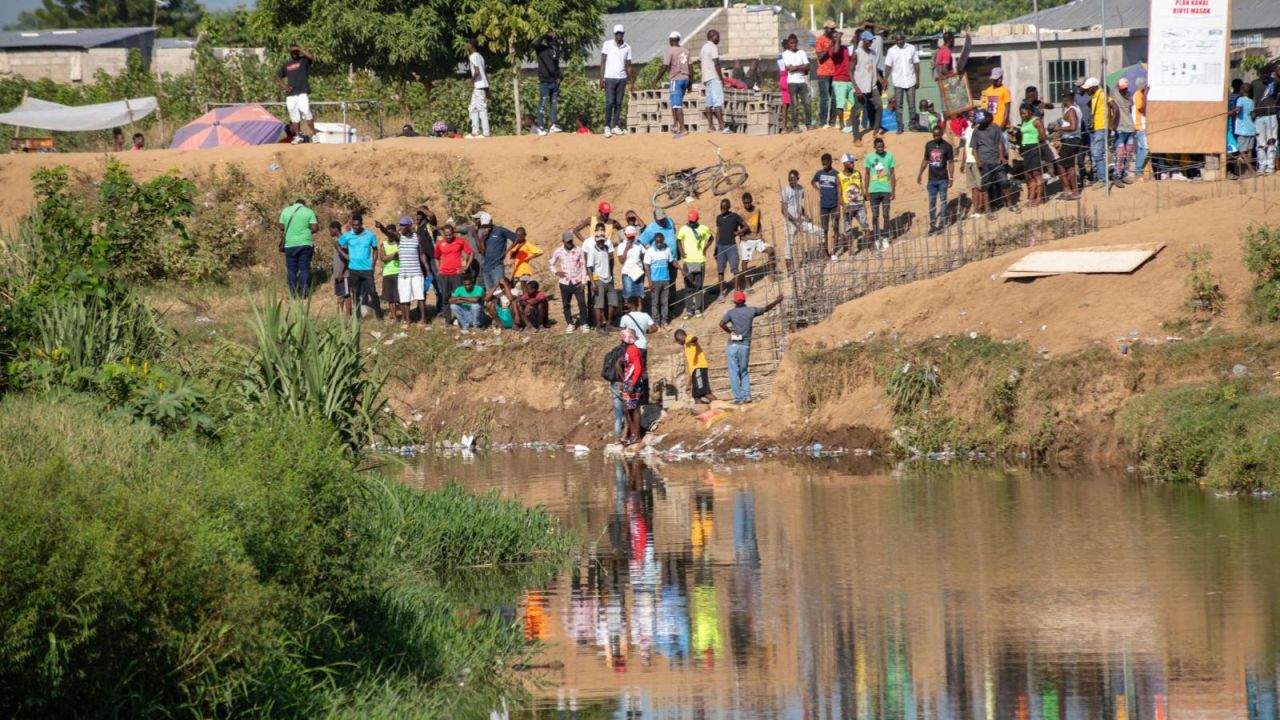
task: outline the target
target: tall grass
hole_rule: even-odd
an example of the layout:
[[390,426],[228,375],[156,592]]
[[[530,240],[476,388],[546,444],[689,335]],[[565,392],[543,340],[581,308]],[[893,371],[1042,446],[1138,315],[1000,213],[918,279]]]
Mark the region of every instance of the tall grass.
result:
[[295,417],[321,416],[333,425],[345,445],[356,451],[372,443],[386,425],[383,413],[387,400],[380,394],[388,376],[384,372],[366,370],[367,353],[362,351],[360,325],[349,321],[323,322],[310,315],[307,304],[294,303],[287,307],[280,301],[270,299],[264,307],[254,306],[253,330],[258,344],[244,367],[240,389],[249,406],[274,403]]

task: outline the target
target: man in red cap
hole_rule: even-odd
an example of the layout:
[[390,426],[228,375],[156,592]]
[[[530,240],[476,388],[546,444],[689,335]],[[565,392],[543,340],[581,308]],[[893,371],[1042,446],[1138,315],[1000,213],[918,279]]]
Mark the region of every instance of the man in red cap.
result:
[[[623,229],[623,225],[611,217],[612,205],[606,201],[600,201],[597,206],[596,213],[587,217],[571,230],[584,244],[584,250],[588,250],[587,245],[593,242],[598,235],[598,226],[603,224],[606,236]],[[599,288],[598,282],[606,280],[602,273],[594,273],[593,281],[588,287],[587,299],[590,306],[603,311],[605,307],[596,297],[596,293]],[[592,228],[597,228],[597,232],[588,238],[583,238],[582,231],[591,232]],[[612,267],[607,278],[608,283],[612,285]],[[609,251],[613,252],[613,244],[606,240],[604,244],[609,244]],[[590,272],[591,266],[589,261],[588,267]],[[602,329],[598,322],[598,328]],[[588,254],[589,260],[592,256]],[[602,301],[607,302],[607,298]]]
[[677,240],[681,257],[681,272],[685,280],[685,287],[688,292],[683,318],[688,321],[691,317],[701,317],[703,302],[702,292],[706,260],[706,249],[711,243],[711,229],[699,223],[699,212],[695,209],[690,209],[687,217],[688,223],[677,231]]
[[733,296],[734,307],[726,312],[719,325],[721,329],[730,335],[725,352],[730,381],[735,404],[743,404],[752,402],[751,398],[748,368],[753,326],[754,319],[778,306],[783,300],[781,295],[764,307],[747,306],[745,293],[736,290]]

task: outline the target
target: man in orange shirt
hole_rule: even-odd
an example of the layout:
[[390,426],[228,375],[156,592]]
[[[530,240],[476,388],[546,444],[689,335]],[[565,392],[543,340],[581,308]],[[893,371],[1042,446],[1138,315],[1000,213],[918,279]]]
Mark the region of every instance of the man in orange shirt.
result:
[[1005,130],[1009,127],[1011,99],[1011,94],[1007,86],[1003,82],[1003,69],[997,66],[991,72],[992,84],[981,93],[983,109],[991,116],[993,125]]
[[818,61],[817,75],[819,94],[819,102],[818,125],[827,128],[834,126],[837,109],[834,102],[833,81],[835,70],[833,51],[838,49],[835,38],[836,32],[836,23],[829,19],[824,22],[823,33],[816,39],[814,48]]

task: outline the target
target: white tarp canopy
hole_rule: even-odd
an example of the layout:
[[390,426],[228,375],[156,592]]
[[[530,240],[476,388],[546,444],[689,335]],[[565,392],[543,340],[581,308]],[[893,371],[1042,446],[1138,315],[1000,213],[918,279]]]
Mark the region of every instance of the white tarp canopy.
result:
[[156,111],[158,104],[154,96],[83,106],[68,106],[28,97],[10,112],[0,114],[0,124],[56,131],[73,132],[104,130],[127,125],[146,117]]

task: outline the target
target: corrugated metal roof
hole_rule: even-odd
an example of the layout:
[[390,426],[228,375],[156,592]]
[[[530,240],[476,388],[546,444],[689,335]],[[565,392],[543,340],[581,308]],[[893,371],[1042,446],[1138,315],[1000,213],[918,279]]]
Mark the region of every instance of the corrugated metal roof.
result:
[[192,39],[176,38],[157,38],[154,43],[154,47],[158,49],[193,49],[196,45],[196,41]]
[[56,48],[76,48],[85,49],[114,44],[141,35],[154,33],[154,28],[108,28],[102,29],[49,30],[33,31],[0,31],[0,50]]
[[665,10],[607,14],[602,17],[603,30],[600,40],[595,49],[589,53],[588,65],[595,66],[599,64],[600,49],[605,42],[612,39],[614,26],[621,23],[625,30],[625,40],[632,48],[633,64],[642,65],[663,54],[668,46],[668,39],[671,31],[681,32],[683,42],[687,44],[693,34],[706,22],[723,9],[718,7],[708,8]]
[[[1039,27],[1048,30],[1067,30],[1086,29],[1102,24],[1102,0],[1074,0],[1069,3],[1039,12]],[[1274,0],[1232,0],[1232,31],[1280,28],[1280,5]],[[1149,28],[1149,0],[1106,0],[1107,20],[1107,28]],[[1034,15],[1028,14],[1004,21],[1007,24],[1034,24]]]

